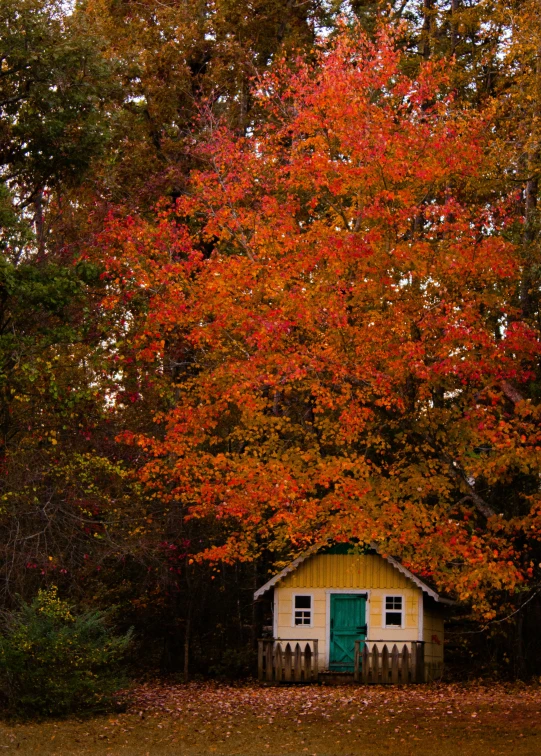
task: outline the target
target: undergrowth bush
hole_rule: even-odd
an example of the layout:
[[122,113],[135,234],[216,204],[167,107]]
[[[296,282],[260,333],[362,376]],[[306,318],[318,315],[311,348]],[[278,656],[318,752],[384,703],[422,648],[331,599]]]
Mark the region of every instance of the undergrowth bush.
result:
[[70,605],[58,597],[56,586],[46,590],[40,590],[32,602],[21,604],[20,608],[8,615],[0,641],[0,691],[7,711],[12,714],[29,716],[62,715],[85,710],[105,709],[110,705],[113,695],[125,682],[121,663],[131,639],[131,631],[123,635],[116,635],[107,627],[105,615],[98,611],[75,614]]

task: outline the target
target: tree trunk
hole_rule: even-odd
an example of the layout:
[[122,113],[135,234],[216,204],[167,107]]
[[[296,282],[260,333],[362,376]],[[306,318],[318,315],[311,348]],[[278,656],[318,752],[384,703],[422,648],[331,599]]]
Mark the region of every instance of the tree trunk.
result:
[[451,52],[453,55],[455,51],[458,44],[459,38],[457,15],[460,3],[460,0],[452,0],[451,5]]
[[423,0],[423,25],[421,35],[421,53],[423,57],[428,60],[431,54],[431,40],[433,21],[433,0]]
[[519,612],[516,623],[516,629],[515,674],[519,679],[524,679],[525,675],[525,670],[524,645],[523,640],[524,630],[523,613]]
[[37,193],[34,203],[34,225],[39,256],[42,257],[45,252],[45,226],[43,204],[43,190],[40,189]]
[[523,318],[531,317],[535,308],[533,293],[534,285],[534,271],[536,264],[534,253],[534,246],[537,236],[537,210],[539,186],[539,179],[537,173],[540,151],[538,139],[539,119],[541,115],[541,47],[537,49],[535,92],[535,104],[534,108],[531,141],[527,156],[527,169],[529,178],[526,182],[524,193],[524,229],[523,236],[524,266],[520,289],[520,304]]
[[189,681],[189,661],[190,651],[191,629],[191,601],[188,608],[188,614],[186,619],[184,639],[184,659],[183,678],[186,683]]

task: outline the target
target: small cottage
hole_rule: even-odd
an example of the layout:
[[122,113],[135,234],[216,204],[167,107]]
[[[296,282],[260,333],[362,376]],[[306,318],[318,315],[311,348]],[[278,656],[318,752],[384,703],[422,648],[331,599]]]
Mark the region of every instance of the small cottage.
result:
[[259,642],[259,678],[269,682],[294,681],[331,681],[351,679],[368,683],[400,683],[429,681],[440,677],[443,670],[444,606],[452,603],[391,557],[380,555],[375,546],[362,551],[350,544],[339,544],[332,546],[314,547],[295,560],[255,592],[254,599],[268,598],[272,601],[273,636]]

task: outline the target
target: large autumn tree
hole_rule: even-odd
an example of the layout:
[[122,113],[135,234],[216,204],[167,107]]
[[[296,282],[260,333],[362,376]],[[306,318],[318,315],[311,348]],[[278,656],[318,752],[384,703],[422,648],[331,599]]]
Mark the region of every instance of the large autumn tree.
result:
[[213,121],[206,123],[208,140],[197,156],[205,167],[193,173],[189,191],[154,223],[112,219],[99,247],[108,259],[111,286],[107,307],[129,313],[118,335],[126,362],[137,369],[141,386],[173,373],[173,386],[164,381],[164,409],[156,415],[157,432],[124,435],[145,452],[139,474],[160,507],[208,523],[204,556],[216,560],[254,559],[265,547],[280,556],[323,538],[375,541],[491,617],[490,601],[499,591],[514,592],[535,579],[538,559],[539,463],[538,403],[528,391],[537,378],[540,343],[536,324],[523,318],[520,307],[521,254],[511,240],[510,200],[492,193],[484,179],[491,114],[479,115],[455,104],[443,66],[428,60],[412,75],[388,32],[369,39],[355,24],[310,59],[279,67],[258,82],[255,93],[267,123],[244,138]]
[[[284,0],[119,3],[93,0],[67,5],[53,0],[1,0],[0,143],[0,458],[0,595],[5,604],[53,579],[84,601],[133,607],[132,621],[154,639],[169,631],[175,645],[185,630],[222,624],[202,617],[200,606],[226,614],[236,590],[245,609],[234,636],[249,616],[251,590],[269,567],[319,537],[371,537],[433,574],[464,596],[517,588],[515,609],[537,591],[535,499],[537,495],[536,405],[539,397],[536,356],[539,315],[539,195],[540,15],[536,0],[364,0],[294,3]],[[311,57],[318,29],[332,37],[340,12],[373,40],[382,25],[395,30],[397,48],[351,43],[351,59],[360,61],[354,74],[336,53]],[[206,549],[207,557],[255,560],[241,569],[189,561]],[[112,220],[87,261],[78,255],[93,243],[110,208]],[[282,57],[290,63],[274,76],[258,78]],[[129,446],[114,442],[125,428],[137,442]],[[480,122],[472,113],[493,104],[495,108]],[[383,65],[379,80],[365,69]],[[99,278],[105,262],[113,275]]]

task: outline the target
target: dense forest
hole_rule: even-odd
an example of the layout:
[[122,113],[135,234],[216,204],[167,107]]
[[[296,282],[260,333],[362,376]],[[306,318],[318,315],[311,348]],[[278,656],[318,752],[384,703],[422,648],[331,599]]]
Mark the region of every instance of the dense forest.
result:
[[265,620],[264,607],[253,603],[253,591],[305,548],[326,540],[377,545],[460,603],[453,645],[456,664],[476,651],[480,669],[520,676],[539,673],[538,629],[541,618],[541,259],[538,203],[541,160],[541,9],[537,0],[165,0],[86,0],[69,4],[54,0],[0,0],[0,225],[0,600],[4,619],[48,587],[82,612],[104,611],[118,632],[133,628],[131,663],[138,670],[237,676],[253,671],[250,652]]

